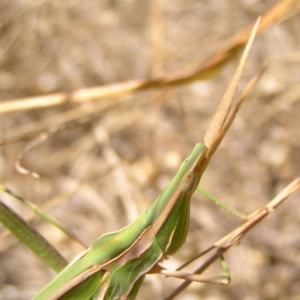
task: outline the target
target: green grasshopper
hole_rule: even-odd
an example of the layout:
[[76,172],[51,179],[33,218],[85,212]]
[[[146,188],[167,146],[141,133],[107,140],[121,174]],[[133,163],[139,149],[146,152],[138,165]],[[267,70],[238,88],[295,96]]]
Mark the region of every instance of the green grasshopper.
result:
[[[93,246],[67,266],[39,295],[34,300],[75,299],[87,300],[94,299],[100,294],[105,300],[120,299],[134,299],[147,273],[163,273],[164,269],[159,265],[166,257],[175,253],[185,242],[188,232],[190,213],[190,204],[191,198],[199,183],[212,155],[222,140],[234,117],[232,117],[230,123],[224,123],[232,100],[235,89],[241,73],[258,25],[257,23],[249,41],[235,77],[229,87],[227,99],[223,98],[227,104],[221,103],[221,115],[217,116],[218,122],[206,134],[205,144],[196,144],[190,156],[183,162],[174,178],[157,199],[137,220],[130,225],[118,231],[106,234],[100,237]],[[230,276],[226,265],[222,264],[226,276],[202,279],[199,275],[175,272],[174,277],[170,271],[168,276],[203,282],[226,284],[230,283]]]
[[[208,162],[203,162],[204,153],[208,149],[202,144],[197,144],[189,157],[182,164],[175,177],[150,208],[145,211],[135,222],[119,231],[104,235],[82,256],[67,268],[38,296],[33,299],[56,299],[64,295],[63,299],[72,299],[75,294],[78,299],[89,299],[105,282],[108,286],[105,295],[105,299],[134,299],[136,293],[146,274],[152,270],[165,256],[172,255],[184,244],[188,232],[190,204],[191,197],[197,186]],[[62,286],[58,292],[57,285]],[[77,282],[81,283],[77,287]]]

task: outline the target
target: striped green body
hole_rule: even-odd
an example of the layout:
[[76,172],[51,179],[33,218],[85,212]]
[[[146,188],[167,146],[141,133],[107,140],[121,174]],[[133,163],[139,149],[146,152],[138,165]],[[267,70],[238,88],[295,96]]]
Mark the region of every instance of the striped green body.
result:
[[134,299],[143,280],[145,274],[149,272],[164,256],[173,254],[184,244],[188,232],[190,213],[190,199],[198,184],[206,166],[201,170],[196,167],[206,147],[202,144],[197,144],[188,159],[183,162],[175,177],[149,209],[144,212],[136,221],[119,231],[101,236],[87,252],[74,262],[70,264],[37,296],[33,300],[56,299],[76,299],[87,300],[96,295],[99,289],[104,289],[104,299],[108,300],[117,299]]

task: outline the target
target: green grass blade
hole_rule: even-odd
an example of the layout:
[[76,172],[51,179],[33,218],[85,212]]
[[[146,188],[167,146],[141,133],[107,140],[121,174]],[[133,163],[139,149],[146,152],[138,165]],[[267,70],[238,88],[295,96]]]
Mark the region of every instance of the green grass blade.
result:
[[8,194],[25,205],[31,208],[32,210],[35,214],[56,227],[66,234],[67,236],[76,241],[82,245],[86,248],[88,248],[88,247],[80,238],[80,237],[70,230],[62,223],[58,220],[44,211],[35,204],[31,202],[20,196],[13,191],[6,187],[0,184],[0,190]]
[[61,271],[68,263],[54,247],[45,240],[36,230],[32,228],[24,221],[22,217],[17,214],[3,203],[0,200],[0,222],[24,244],[34,252],[37,256],[57,273]]

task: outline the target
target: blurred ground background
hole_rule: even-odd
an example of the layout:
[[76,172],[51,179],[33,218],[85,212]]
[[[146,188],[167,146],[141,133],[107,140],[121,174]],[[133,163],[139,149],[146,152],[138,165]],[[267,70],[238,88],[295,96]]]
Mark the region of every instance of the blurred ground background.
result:
[[[93,112],[94,119],[83,126],[61,131],[26,153],[22,162],[24,167],[40,174],[40,179],[17,173],[13,165],[28,144],[20,142],[1,148],[1,183],[45,208],[78,234],[90,246],[100,234],[117,230],[131,222],[151,204],[174,175],[182,160],[190,154],[196,142],[202,142],[206,128],[236,68],[237,60],[232,60],[215,78],[180,87],[136,93],[107,110],[101,111],[97,102],[7,113],[1,116],[2,140],[15,136],[58,125],[70,115],[86,116]],[[184,0],[172,1],[139,1],[135,0],[103,1],[10,1],[0,0],[0,99],[5,100],[71,90],[134,79],[194,70],[211,55],[226,45],[233,36],[253,23],[257,17],[274,5],[277,1],[215,1]],[[204,175],[201,186],[235,208],[248,213],[265,204],[287,184],[299,175],[300,165],[299,96],[300,18],[294,17],[269,29],[255,41],[242,81],[241,87],[259,70],[264,62],[271,59],[277,62],[265,75],[248,98],[227,136]],[[232,276],[232,283],[227,288],[193,283],[178,299],[244,299],[248,300],[271,299],[300,299],[300,214],[298,193],[250,232],[238,246],[234,247],[225,254]],[[30,299],[54,276],[53,272],[12,236],[1,238],[0,249],[0,299]],[[186,245],[167,263],[172,269],[207,247],[240,224],[238,220],[199,195],[195,195],[192,202],[190,231]],[[35,218],[32,224],[41,232],[70,260],[84,248],[66,237],[52,226]],[[147,277],[137,299],[162,299],[181,282],[152,275]],[[5,195],[0,198],[24,216],[30,215],[29,210]],[[217,263],[208,273],[218,274],[222,271]]]

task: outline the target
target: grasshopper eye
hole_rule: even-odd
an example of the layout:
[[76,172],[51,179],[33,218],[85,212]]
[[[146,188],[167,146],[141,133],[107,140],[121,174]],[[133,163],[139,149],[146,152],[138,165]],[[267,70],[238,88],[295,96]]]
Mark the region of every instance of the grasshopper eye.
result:
[[185,194],[189,194],[193,192],[195,190],[197,183],[197,178],[196,174],[194,170],[191,170],[187,172],[187,173],[184,177],[181,182],[181,192]]

